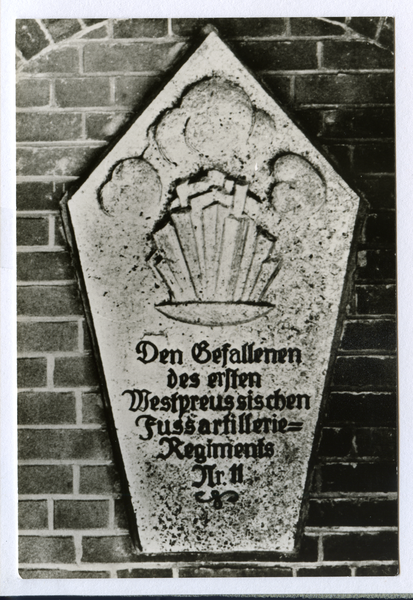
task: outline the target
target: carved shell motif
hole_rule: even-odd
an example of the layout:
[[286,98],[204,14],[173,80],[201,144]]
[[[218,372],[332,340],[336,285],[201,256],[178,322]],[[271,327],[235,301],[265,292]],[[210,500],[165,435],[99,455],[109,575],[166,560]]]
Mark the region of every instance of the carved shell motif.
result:
[[[169,201],[169,193],[175,186],[177,197],[170,206],[170,210],[151,232],[156,250],[148,260],[169,290],[169,299],[155,307],[170,318],[189,323],[213,326],[242,323],[261,317],[274,308],[265,297],[281,266],[281,258],[276,252],[275,237],[258,226],[251,216],[260,212],[263,206],[270,206],[279,219],[302,221],[321,207],[326,200],[326,187],[322,174],[304,157],[280,148],[276,124],[270,115],[254,106],[246,92],[238,85],[216,77],[196,83],[184,93],[179,102],[148,129],[148,144],[141,157],[128,158],[119,162],[99,191],[100,204],[106,215],[128,221],[138,217],[144,206],[147,231],[157,217],[156,207]],[[241,179],[248,180],[249,186],[235,183]]]
[[213,326],[242,323],[258,318],[271,310],[274,306],[265,301],[265,296],[281,265],[280,259],[275,253],[275,237],[257,226],[254,220],[243,212],[248,192],[248,185],[237,184],[219,171],[211,170],[202,180],[191,184],[187,181],[176,188],[178,199],[174,202],[168,215],[154,230],[153,235],[157,250],[150,258],[150,263],[168,287],[170,294],[170,300],[156,306],[159,311],[173,319],[191,323]]

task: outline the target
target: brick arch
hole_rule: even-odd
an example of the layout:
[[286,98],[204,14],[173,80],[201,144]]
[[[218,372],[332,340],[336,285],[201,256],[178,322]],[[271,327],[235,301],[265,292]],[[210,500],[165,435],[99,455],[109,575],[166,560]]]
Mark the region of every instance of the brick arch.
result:
[[394,25],[394,19],[390,17],[347,17],[343,18],[317,18],[316,20],[340,24],[349,38],[356,38],[366,41],[392,51],[393,47]]
[[[143,21],[153,21],[151,37],[160,37],[169,33],[173,35],[185,35],[185,28],[175,28],[170,19],[82,19],[18,19],[16,26],[16,50],[19,68],[40,54],[46,54],[69,40],[83,38],[116,37],[120,38],[139,37],[142,29]],[[274,21],[283,22],[283,27],[275,29],[275,34],[280,36],[291,35],[305,35],[324,36],[340,34],[350,39],[361,39],[392,51],[393,39],[394,19],[389,17],[318,18],[266,19],[267,22]],[[220,30],[220,24],[225,30],[225,21],[229,22],[229,19],[198,19],[199,23],[210,22],[215,22]],[[177,22],[194,22],[194,19],[173,19]],[[145,23],[145,38],[149,35]],[[248,21],[263,21],[260,19],[248,19]],[[243,19],[230,19],[235,22]],[[192,25],[189,29],[193,30]]]
[[23,65],[32,58],[50,51],[70,39],[98,37],[101,32],[102,37],[106,37],[106,27],[109,19],[18,19],[16,22],[16,51],[19,61],[19,66]]

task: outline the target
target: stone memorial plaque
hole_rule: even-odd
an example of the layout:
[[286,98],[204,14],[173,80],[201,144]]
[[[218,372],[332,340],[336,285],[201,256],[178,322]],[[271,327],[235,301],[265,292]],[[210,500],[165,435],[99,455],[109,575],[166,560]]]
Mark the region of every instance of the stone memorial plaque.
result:
[[146,552],[217,551],[293,551],[298,539],[309,464],[331,356],[359,200],[333,168],[213,31],[67,202],[67,218],[82,273],[106,395],[124,467],[141,549]]

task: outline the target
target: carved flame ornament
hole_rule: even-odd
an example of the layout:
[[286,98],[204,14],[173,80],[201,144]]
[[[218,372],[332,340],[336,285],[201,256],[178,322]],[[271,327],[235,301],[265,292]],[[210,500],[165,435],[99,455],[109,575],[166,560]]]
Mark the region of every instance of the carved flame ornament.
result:
[[[147,148],[141,156],[120,161],[100,190],[100,205],[108,216],[124,215],[131,219],[143,197],[154,205],[164,202],[163,216],[154,226],[150,235],[154,246],[147,262],[169,292],[169,299],[155,305],[157,310],[169,318],[189,324],[212,326],[236,325],[249,322],[268,314],[276,306],[265,298],[282,266],[281,251],[283,240],[277,241],[277,235],[262,223],[257,224],[256,216],[264,212],[272,222],[280,222],[288,215],[302,219],[314,212],[325,202],[325,184],[319,173],[306,158],[283,150],[278,141],[277,128],[273,120],[265,111],[257,109],[240,86],[218,77],[212,77],[193,84],[183,95],[177,105],[168,110],[147,131]],[[164,172],[162,184],[157,169]]]
[[269,312],[275,306],[265,301],[265,295],[281,267],[281,260],[276,253],[276,241],[274,236],[259,227],[244,211],[249,185],[239,185],[218,171],[212,170],[199,181],[192,183],[186,182],[177,187],[178,199],[168,216],[152,234],[158,250],[150,257],[150,264],[159,274],[169,289],[171,300],[155,306],[160,312],[171,318],[188,323],[213,326],[244,323],[253,320]]

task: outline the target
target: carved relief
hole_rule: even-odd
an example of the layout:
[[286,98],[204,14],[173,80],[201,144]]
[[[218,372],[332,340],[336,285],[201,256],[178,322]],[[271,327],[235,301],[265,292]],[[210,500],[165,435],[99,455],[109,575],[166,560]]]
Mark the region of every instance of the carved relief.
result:
[[[177,188],[180,207],[170,212],[166,221],[161,223],[153,235],[158,250],[149,260],[169,288],[171,300],[157,306],[158,310],[169,317],[186,322],[213,326],[247,322],[269,312],[274,307],[265,300],[266,292],[279,271],[281,259],[276,252],[276,239],[270,233],[256,226],[255,222],[244,211],[249,186],[238,184],[217,171],[210,171],[204,178],[192,184],[187,181]],[[250,202],[257,202],[250,197]]]
[[[178,169],[197,172],[184,180],[172,181],[167,213],[155,226],[152,235],[156,249],[147,260],[169,290],[170,299],[155,306],[160,312],[173,319],[194,324],[217,326],[248,322],[266,314],[275,307],[265,297],[282,265],[280,246],[276,241],[277,236],[256,223],[253,216],[263,211],[281,219],[287,213],[308,214],[318,209],[325,200],[325,184],[313,166],[305,158],[290,153],[278,156],[280,149],[274,142],[275,124],[265,111],[254,109],[252,102],[241,87],[217,78],[211,78],[196,84],[184,94],[178,107],[166,112],[150,130],[149,136],[155,143],[161,158]],[[161,181],[156,169],[148,162],[150,155],[154,161],[154,149],[150,143],[142,157],[123,160],[113,169],[110,180],[100,190],[101,207],[109,215],[120,214],[125,218],[133,218],[134,209],[144,196],[146,201],[159,202],[162,190]]]
[[158,175],[154,168],[145,160],[137,158],[122,160],[114,167],[107,182],[104,183],[99,192],[99,201],[101,207],[108,216],[121,216],[124,218],[132,218],[136,217],[137,206],[141,205],[143,200],[148,201],[159,202],[161,194],[161,183]]

